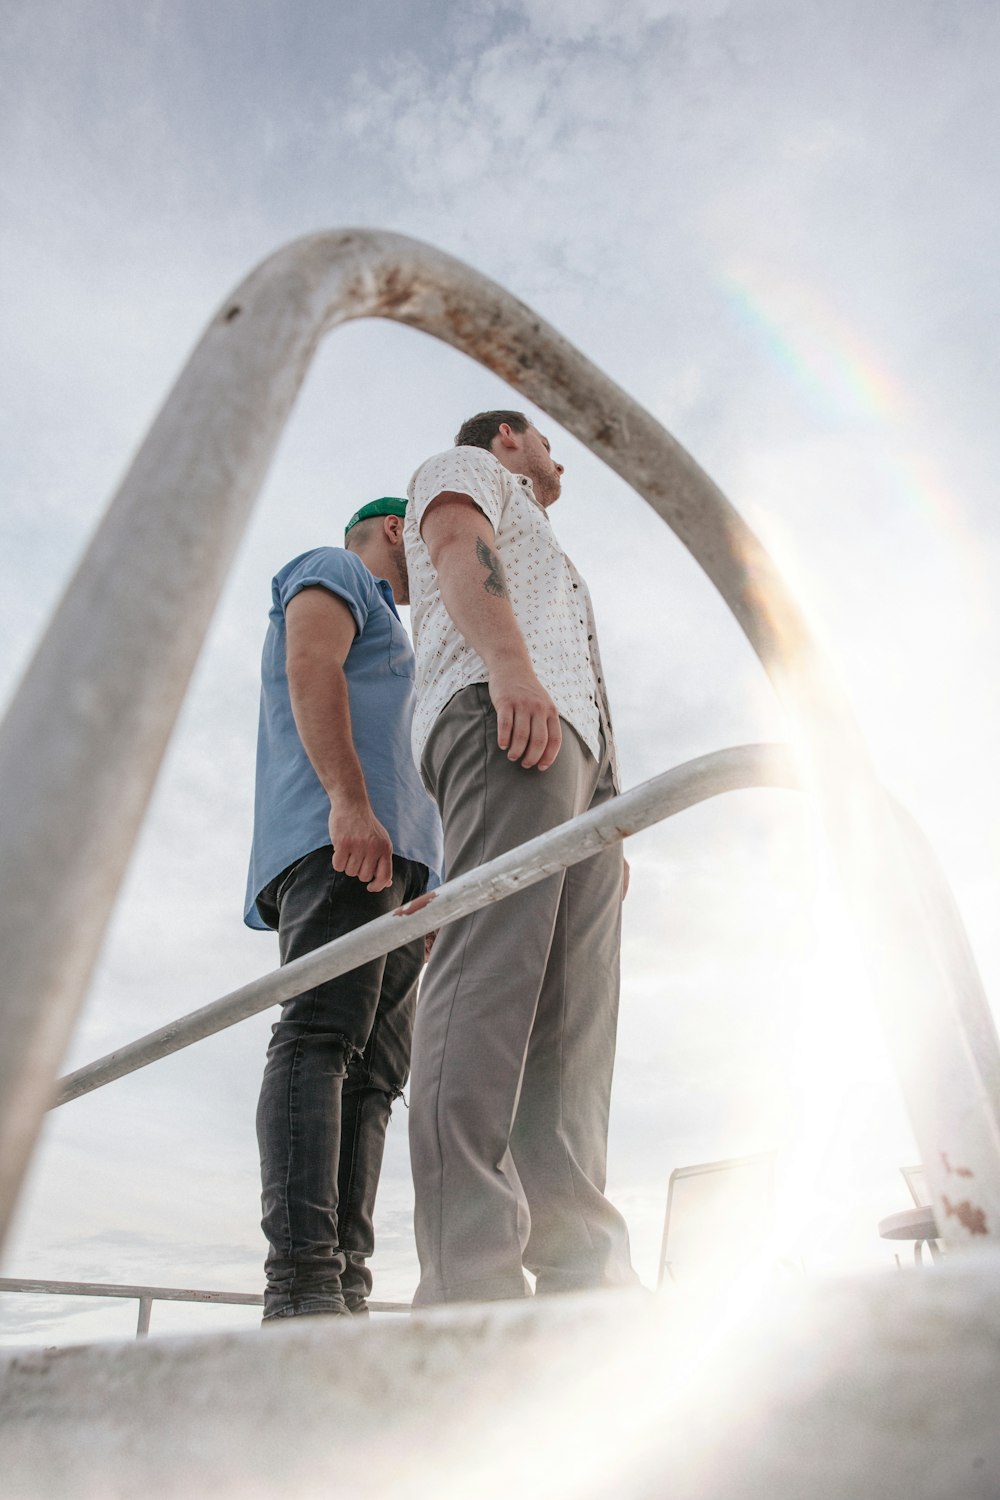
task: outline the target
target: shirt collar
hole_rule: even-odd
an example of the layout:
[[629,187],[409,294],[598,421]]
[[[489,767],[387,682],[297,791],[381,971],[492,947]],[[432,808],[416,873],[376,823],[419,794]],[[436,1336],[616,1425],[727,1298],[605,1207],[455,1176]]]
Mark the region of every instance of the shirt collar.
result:
[[398,612],[395,602],[391,586],[388,581],[383,578],[376,577],[375,580],[377,586],[389,607],[398,620],[400,618]]

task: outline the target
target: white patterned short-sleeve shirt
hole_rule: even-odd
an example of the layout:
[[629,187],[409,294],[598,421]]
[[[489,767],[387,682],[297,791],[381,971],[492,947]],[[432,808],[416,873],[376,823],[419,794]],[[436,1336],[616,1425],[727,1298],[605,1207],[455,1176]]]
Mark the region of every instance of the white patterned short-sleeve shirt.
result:
[[513,609],[537,676],[560,712],[599,761],[601,728],[608,739],[616,787],[618,774],[589,589],[556,540],[547,512],[536,498],[530,478],[509,472],[487,449],[461,446],[428,459],[412,477],[404,529],[416,663],[417,704],[413,724],[413,750],[418,764],[433,722],[452,697],[464,687],[489,680],[486,666],[455,626],[442,601],[437,576],[419,529],[428,506],[439,495],[447,491],[469,495],[492,525]]

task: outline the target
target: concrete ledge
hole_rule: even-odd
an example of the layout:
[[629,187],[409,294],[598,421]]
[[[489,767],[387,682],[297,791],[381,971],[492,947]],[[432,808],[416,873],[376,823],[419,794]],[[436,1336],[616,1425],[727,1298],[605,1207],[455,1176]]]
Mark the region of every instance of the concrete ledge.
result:
[[192,1500],[314,1500],[502,1500],[919,1500],[998,1500],[1000,1481],[1000,1254],[985,1251],[956,1256],[932,1271],[780,1287],[727,1305],[622,1293],[448,1310],[364,1326],[336,1319],[299,1322],[250,1333],[97,1346],[9,1356],[0,1363],[0,1489],[7,1500]]

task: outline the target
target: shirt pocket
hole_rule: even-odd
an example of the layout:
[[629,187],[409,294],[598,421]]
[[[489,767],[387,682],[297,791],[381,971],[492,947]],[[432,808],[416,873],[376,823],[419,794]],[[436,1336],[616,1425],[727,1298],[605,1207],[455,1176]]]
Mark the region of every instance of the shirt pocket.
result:
[[413,681],[415,676],[415,662],[412,646],[405,630],[395,617],[391,617],[388,650],[388,663],[390,671],[396,675]]

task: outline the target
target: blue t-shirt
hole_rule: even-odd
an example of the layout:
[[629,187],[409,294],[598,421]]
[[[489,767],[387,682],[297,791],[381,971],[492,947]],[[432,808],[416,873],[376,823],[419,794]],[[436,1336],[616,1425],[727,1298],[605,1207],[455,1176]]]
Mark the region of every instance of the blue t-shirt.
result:
[[392,839],[394,854],[428,866],[431,887],[439,883],[443,860],[440,823],[436,807],[423,786],[412,757],[411,732],[414,698],[414,657],[409,638],[399,620],[388,581],[376,579],[356,554],[340,548],[319,548],[296,557],[272,579],[272,605],[262,659],[262,682],[257,753],[254,829],[244,915],[248,927],[267,929],[256,908],[256,897],[269,882],[299,858],[329,843],[329,800],[305,752],[294,723],[287,680],[285,608],[302,588],[322,586],[344,601],[350,609],[358,630],[344,663],[353,737],[373,811]]

